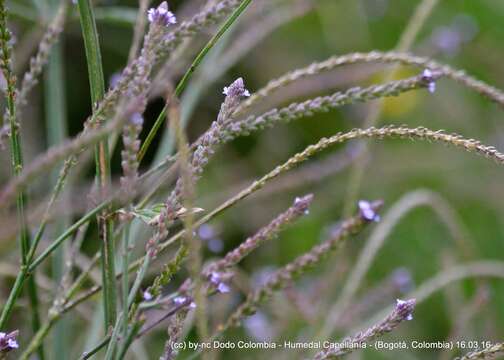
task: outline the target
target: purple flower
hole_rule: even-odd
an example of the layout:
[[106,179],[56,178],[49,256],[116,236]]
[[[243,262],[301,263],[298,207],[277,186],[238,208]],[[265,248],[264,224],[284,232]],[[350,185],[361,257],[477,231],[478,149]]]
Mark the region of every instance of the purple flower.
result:
[[207,224],[203,224],[199,227],[198,232],[198,234],[201,239],[204,240],[208,240],[212,239],[215,235],[215,231],[213,227],[211,225]]
[[294,206],[302,208],[304,208],[303,213],[303,214],[308,215],[309,213],[309,208],[308,206],[311,202],[313,198],[313,195],[310,194],[310,195],[303,197],[296,197],[294,202]]
[[430,93],[434,93],[436,89],[436,85],[434,75],[432,71],[428,69],[425,69],[422,73],[422,80],[426,82],[427,84],[427,88]]
[[7,334],[3,332],[0,332],[0,352],[5,353],[10,351],[19,347],[19,345],[17,342],[16,337],[17,337],[19,333],[18,329],[13,331]]
[[177,22],[175,16],[172,12],[168,10],[168,5],[166,1],[163,1],[157,8],[153,8],[149,9],[147,14],[149,22],[164,26],[168,26]]
[[222,282],[218,284],[217,287],[218,292],[223,293],[229,293],[230,291],[230,287],[226,284],[223,282]]
[[248,97],[250,96],[250,92],[245,88],[243,78],[240,77],[227,87],[224,87],[223,92],[224,95],[238,98],[241,97]]
[[190,299],[189,297],[181,296],[177,296],[172,300],[175,305],[179,306],[183,306],[188,305],[190,309],[192,309],[196,308],[196,306],[195,302]]
[[122,77],[121,73],[120,72],[116,72],[111,75],[109,79],[109,85],[111,88],[115,88],[119,83]]
[[416,304],[416,300],[414,299],[404,300],[396,299],[396,311],[404,320],[408,320],[408,321],[413,319],[412,313]]
[[140,113],[136,112],[130,117],[130,121],[132,125],[137,126],[143,126],[143,122],[144,122],[142,115]]
[[182,296],[178,296],[173,299],[173,303],[176,305],[182,305],[186,303],[188,299],[186,297]]
[[360,210],[360,215],[364,220],[377,222],[380,221],[380,217],[375,211],[372,206],[370,202],[365,200],[361,200],[358,202],[359,212]]
[[153,299],[153,295],[147,290],[146,289],[143,293],[143,299],[147,301],[149,301]]
[[222,279],[222,277],[220,273],[214,271],[210,273],[209,278],[210,283],[214,285],[218,292],[222,293],[226,293],[230,292],[230,288]]

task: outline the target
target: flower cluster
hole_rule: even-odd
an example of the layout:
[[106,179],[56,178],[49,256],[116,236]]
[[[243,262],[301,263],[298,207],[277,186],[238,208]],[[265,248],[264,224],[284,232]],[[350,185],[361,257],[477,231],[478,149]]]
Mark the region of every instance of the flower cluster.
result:
[[368,221],[372,221],[376,222],[380,221],[380,217],[376,211],[375,210],[373,206],[369,201],[361,200],[358,203],[359,212],[361,217],[365,220]]
[[217,121],[218,124],[222,125],[231,119],[234,112],[238,109],[241,104],[242,98],[250,96],[250,92],[246,89],[244,83],[243,78],[240,77],[228,86],[223,88],[223,94],[227,96],[221,106],[218,116]]
[[230,287],[226,283],[224,278],[225,276],[221,273],[214,271],[213,271],[208,276],[210,284],[220,293],[226,293],[230,292]]
[[434,93],[436,89],[436,84],[433,72],[429,69],[425,69],[422,73],[421,77],[423,81],[425,81],[427,84],[427,88],[430,93]]
[[164,26],[168,26],[171,24],[176,24],[176,18],[174,14],[168,9],[168,5],[166,1],[164,1],[156,8],[152,8],[148,10],[147,16],[150,23],[156,24]]
[[[222,142],[222,133],[224,129],[224,125],[226,121],[236,109],[239,105],[242,97],[250,95],[249,91],[245,89],[243,79],[239,78],[228,87],[224,87],[224,93],[226,97],[222,105],[218,115],[217,120],[213,122],[208,130],[197,141],[198,145],[192,156],[190,166],[190,170],[193,181],[197,181],[200,177],[203,170],[209,160],[210,156],[214,154],[216,146]],[[176,206],[181,195],[183,186],[181,179],[179,179],[176,184],[166,203],[172,206]]]
[[153,295],[147,290],[145,290],[142,295],[144,300],[147,301],[151,301],[153,299]]
[[224,95],[238,98],[241,97],[248,97],[250,96],[250,92],[245,88],[243,78],[240,77],[227,87],[224,87],[223,92]]
[[416,299],[405,300],[397,299],[396,301],[395,314],[396,312],[398,318],[402,320],[407,320],[409,321],[413,319],[413,315],[412,314],[416,303]]
[[20,331],[16,330],[9,333],[0,332],[0,351],[1,353],[5,353],[10,351],[19,347],[19,345],[16,339]]
[[189,308],[192,309],[196,308],[196,304],[195,303],[190,297],[184,296],[176,296],[172,301],[174,305],[179,306],[184,306],[188,305]]

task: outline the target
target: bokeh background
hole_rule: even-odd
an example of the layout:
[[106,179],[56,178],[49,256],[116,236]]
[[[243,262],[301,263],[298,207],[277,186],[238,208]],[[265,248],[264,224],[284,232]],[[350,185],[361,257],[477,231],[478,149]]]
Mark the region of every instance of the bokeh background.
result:
[[[371,143],[359,199],[384,199],[386,212],[396,201],[413,190],[427,189],[440,195],[451,207],[466,231],[463,239],[455,239],[436,213],[424,206],[409,212],[387,237],[353,301],[355,313],[339,325],[332,339],[337,339],[436,274],[452,266],[481,259],[501,260],[504,252],[504,199],[502,189],[504,168],[481,157],[433,143],[387,140]],[[222,88],[241,75],[251,93],[286,72],[338,54],[393,49],[419,1],[392,0],[257,0],[210,54],[191,81],[182,98],[182,109],[189,139],[195,140],[214,121],[223,98]],[[265,189],[235,206],[198,231],[205,244],[206,260],[223,255],[292,203],[294,197],[313,192],[316,196],[309,215],[284,231],[279,238],[264,245],[243,262],[234,281],[232,293],[211,300],[212,323],[217,325],[254,285],[269,272],[293,259],[324,238],[341,217],[351,172],[351,158],[357,147],[335,146],[268,185]],[[208,211],[319,138],[361,126],[373,103],[348,106],[262,131],[219,148],[199,184],[197,205]],[[498,87],[504,88],[504,26],[504,2],[493,0],[467,1],[439,1],[410,50],[449,64]],[[227,339],[278,340],[304,338],[321,327],[329,308],[334,304],[349,272],[374,227],[347,243],[347,247],[267,304],[240,329],[227,333]],[[504,335],[504,284],[501,278],[457,281],[417,305],[413,321],[403,324],[388,340],[501,340]],[[504,149],[504,128],[502,108],[449,80],[441,79],[434,94],[421,89],[384,101],[380,124],[404,124],[452,131]],[[69,136],[77,135],[91,110],[85,55],[76,10],[73,10],[61,41],[65,111]],[[387,66],[371,64],[349,66],[302,80],[277,93],[253,109],[253,113],[338,90],[383,81]],[[137,1],[104,0],[95,2],[105,74],[110,81],[126,65]],[[24,73],[54,6],[50,0],[12,0],[7,2],[13,13],[11,20],[15,36],[16,71]],[[46,76],[32,93],[21,118],[26,163],[47,148]],[[172,86],[214,31],[214,27],[201,35],[171,63],[167,76],[159,79],[145,115],[145,128],[149,129],[164,104],[162,96]],[[5,299],[15,274],[17,252],[12,217],[1,220],[0,243],[2,271],[1,296]],[[94,298],[72,316],[74,356],[101,336],[88,320],[101,302]],[[71,184],[70,201],[60,206],[60,213],[77,217],[88,204],[85,190],[93,183],[93,165],[81,166]],[[365,359],[431,359],[456,355],[433,350],[383,351],[366,350],[352,356]],[[167,335],[163,325],[135,347],[134,358],[157,358]],[[302,355],[294,352],[221,351],[221,358],[290,358]],[[170,147],[166,130],[148,153],[141,170],[147,170]],[[169,1],[180,20],[191,15],[204,1]],[[41,201],[48,195],[49,177],[42,177],[30,190],[32,198]],[[90,228],[84,245],[82,262],[99,247],[95,229]],[[8,150],[1,153],[0,180],[5,182],[9,177]],[[114,176],[121,176],[120,145],[114,151]],[[141,254],[148,231],[139,228],[136,252]],[[416,75],[420,70],[403,66],[397,73],[398,78]],[[379,290],[396,283],[399,275],[403,286],[376,296]],[[14,322],[25,323],[29,315],[17,312]],[[32,202],[32,219],[37,220],[37,201]],[[161,201],[170,189],[169,182],[157,199]],[[171,255],[160,258],[152,273]],[[50,305],[50,285],[44,301]],[[195,339],[194,331],[188,331],[188,339]],[[185,277],[183,271],[173,287]]]

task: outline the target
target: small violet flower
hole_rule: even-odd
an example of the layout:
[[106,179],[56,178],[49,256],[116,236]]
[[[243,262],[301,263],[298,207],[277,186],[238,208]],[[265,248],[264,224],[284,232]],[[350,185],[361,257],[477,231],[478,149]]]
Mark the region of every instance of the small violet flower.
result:
[[427,84],[427,88],[430,93],[434,93],[436,89],[436,83],[432,71],[428,69],[425,69],[422,73],[422,80],[426,82]]
[[9,333],[0,332],[0,352],[5,353],[10,351],[19,347],[19,345],[17,342],[16,337],[18,336],[19,332],[20,331],[16,330]]
[[147,290],[146,289],[143,293],[143,298],[145,301],[149,301],[153,299],[153,295]]
[[218,292],[223,293],[229,293],[230,291],[230,287],[226,284],[222,282],[218,284],[217,287]]
[[116,72],[112,74],[109,79],[109,84],[110,88],[115,88],[119,83],[122,77],[121,73],[120,72]]
[[168,9],[168,5],[166,1],[163,1],[157,8],[153,8],[149,9],[147,14],[149,22],[164,26],[168,26],[171,24],[176,24],[176,18],[174,14]]
[[136,112],[131,115],[130,120],[131,124],[135,126],[143,126],[144,119],[140,113]]
[[373,221],[377,222],[380,221],[380,217],[375,211],[371,205],[370,201],[360,200],[358,203],[358,207],[360,212],[360,216],[365,220],[369,221]]
[[210,277],[209,275],[209,280],[216,288],[218,292],[222,293],[226,293],[230,292],[230,287],[226,284],[224,283],[220,274],[216,272],[211,272]]
[[306,207],[303,212],[306,215],[310,214],[309,213],[309,208],[306,204],[312,201],[310,200],[314,197],[310,195],[311,196],[301,197],[296,197],[294,202],[294,206],[305,207]]
[[412,313],[416,304],[416,300],[415,299],[405,300],[396,299],[396,309],[395,309],[400,316],[404,319],[409,321],[413,319],[413,317]]
[[192,309],[196,308],[196,305],[194,301],[188,301],[190,300],[188,297],[182,296],[178,296],[173,299],[173,303],[178,306],[182,306],[187,305],[188,302],[190,303],[188,304],[190,309]]
[[240,77],[227,87],[224,87],[223,92],[224,95],[228,96],[237,97],[237,98],[242,97],[248,97],[250,96],[250,92],[245,88],[243,78]]

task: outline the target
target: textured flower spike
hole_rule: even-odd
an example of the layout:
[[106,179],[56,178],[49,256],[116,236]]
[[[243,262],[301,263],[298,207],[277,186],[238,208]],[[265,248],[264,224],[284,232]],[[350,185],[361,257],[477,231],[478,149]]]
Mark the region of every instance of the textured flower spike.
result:
[[422,78],[426,83],[427,81],[427,88],[430,93],[434,93],[436,89],[436,84],[433,72],[431,70],[427,69],[425,69],[422,73]]
[[250,96],[250,92],[245,88],[243,78],[240,77],[227,87],[224,87],[223,92],[224,95],[238,98],[243,97],[248,97]]
[[413,319],[413,315],[412,315],[414,308],[416,304],[416,300],[415,299],[405,300],[396,299],[396,306],[395,311],[397,312],[398,316],[402,318],[403,320],[407,320],[409,321]]
[[18,329],[7,334],[3,332],[0,332],[0,351],[1,353],[5,353],[10,351],[19,347],[19,345],[17,342],[16,337],[17,337],[19,333]]
[[138,158],[138,153],[140,149],[140,142],[139,137],[143,124],[143,116],[139,113],[133,113],[129,119],[129,121],[124,128],[122,136],[123,139],[124,149],[121,153],[122,162],[121,163],[123,170],[123,177],[121,177],[121,185],[125,193],[128,194],[133,193],[133,189],[138,177],[138,169],[139,165]]
[[244,83],[243,78],[240,77],[227,87],[224,86],[223,93],[226,97],[222,105],[218,115],[217,122],[218,124],[222,125],[228,121],[229,121],[235,111],[240,105],[242,98],[250,96],[250,92],[246,89]]
[[334,359],[350,353],[360,347],[347,346],[347,344],[362,344],[367,343],[392,331],[398,327],[403,321],[413,319],[412,314],[416,303],[416,299],[402,300],[397,299],[395,309],[384,319],[380,322],[352,336],[348,337],[338,342],[342,346],[338,346],[321,351],[315,355],[314,360],[319,360]]
[[210,265],[205,273],[205,274],[210,280],[212,272],[221,271],[234,266],[241,261],[259,246],[275,237],[287,225],[295,221],[300,217],[307,214],[313,198],[313,194],[309,194],[302,197],[296,197],[296,198],[292,206],[272,220],[269,224],[263,227],[255,234],[247,239],[235,249],[227,253],[224,258]]
[[176,24],[176,18],[174,14],[168,9],[168,5],[166,1],[163,1],[157,8],[153,8],[149,9],[147,14],[149,22],[164,26],[168,26],[171,24]]
[[358,203],[358,207],[359,209],[360,215],[364,220],[377,222],[380,221],[380,217],[374,209],[374,206],[368,201],[364,200],[360,200]]
[[[330,238],[321,243],[314,246],[307,252],[299,256],[288,264],[277,270],[271,275],[267,281],[256,290],[248,295],[247,299],[237,308],[220,330],[223,332],[229,328],[239,325],[244,317],[248,316],[255,313],[259,305],[271,297],[276,292],[283,289],[292,284],[292,282],[326,259],[331,253],[337,251],[343,244],[348,237],[361,231],[365,226],[370,224],[370,221],[364,219],[359,213],[341,222],[339,226],[338,230],[333,231]],[[370,204],[370,208],[375,212],[379,211],[383,204],[383,201],[375,201]]]

